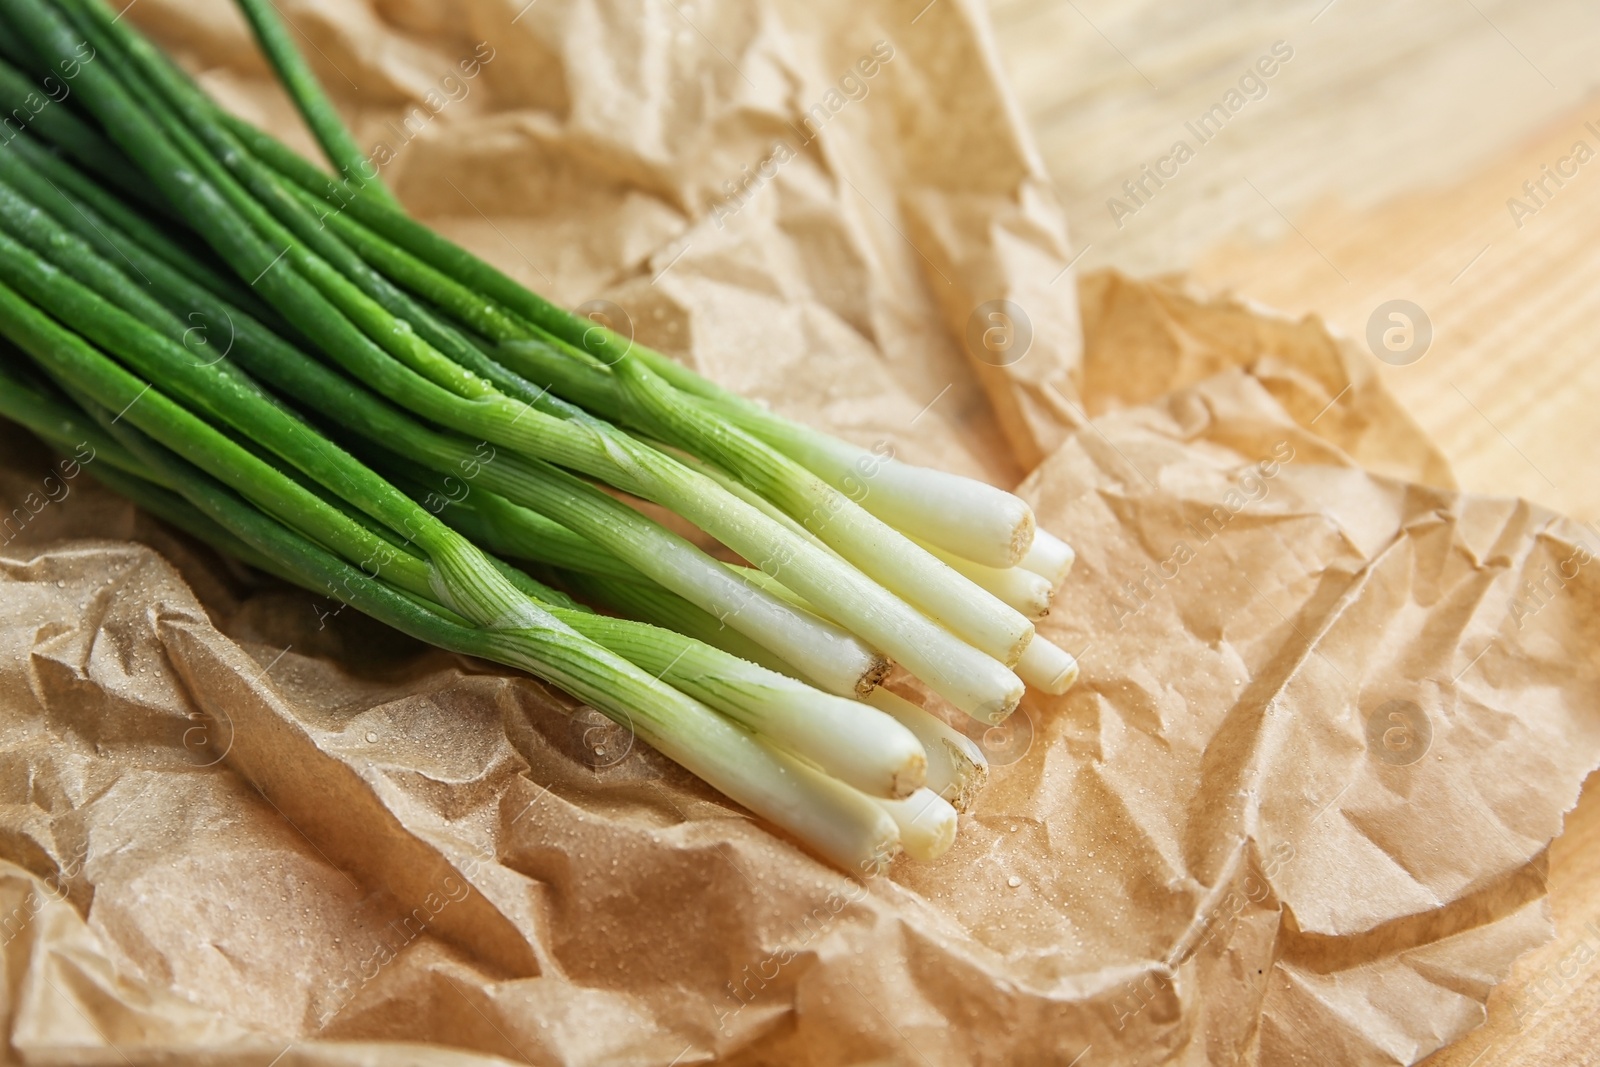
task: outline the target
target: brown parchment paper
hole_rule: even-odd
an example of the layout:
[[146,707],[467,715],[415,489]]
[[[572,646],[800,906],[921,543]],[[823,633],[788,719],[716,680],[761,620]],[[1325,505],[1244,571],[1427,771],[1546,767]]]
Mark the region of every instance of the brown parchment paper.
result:
[[[365,142],[400,141],[385,172],[414,211],[559,300],[610,300],[639,334],[753,396],[866,444],[892,440],[900,455],[1017,485],[1080,557],[1044,633],[1082,656],[1083,680],[1063,699],[1031,699],[1006,729],[985,736],[995,773],[948,857],[860,885],[817,862],[584,708],[530,680],[428,649],[227,562],[147,519],[13,430],[0,433],[0,501],[23,512],[0,539],[0,993],[9,1057],[26,1063],[1053,1064],[1412,1062],[1481,1021],[1486,995],[1518,954],[1548,937],[1544,852],[1599,754],[1595,533],[1523,502],[1454,493],[1447,466],[1348,345],[1321,326],[1189,291],[1179,279],[1074,278],[1063,220],[1001,80],[981,9],[962,3],[668,2],[302,2],[280,5]],[[143,0],[131,13],[242,113],[302,139],[228,3]],[[975,311],[999,299],[1033,336],[1003,353],[964,343]],[[409,112],[482,42],[493,51],[462,93],[423,122]],[[794,154],[730,204],[728,188],[782,144]],[[869,79],[856,66],[881,41],[894,51]]]

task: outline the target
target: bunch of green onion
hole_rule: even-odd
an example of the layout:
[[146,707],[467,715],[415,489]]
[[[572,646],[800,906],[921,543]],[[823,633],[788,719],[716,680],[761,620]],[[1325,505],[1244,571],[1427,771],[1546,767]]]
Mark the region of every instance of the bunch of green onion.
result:
[[[408,217],[373,175],[265,0],[238,1],[342,181],[219,108],[163,55],[97,0],[7,0],[0,8],[0,105],[26,123],[0,150],[0,413],[68,452],[88,441],[100,480],[153,513],[253,566],[344,602],[428,643],[523,669],[594,706],[715,787],[844,868],[871,870],[901,852],[927,860],[943,854],[987,770],[981,750],[945,720],[881,687],[893,662],[981,725],[1004,721],[1029,685],[1060,694],[1077,676],[1073,657],[1033,633],[1073,558],[1017,497],[973,480],[902,463],[805,428],[724,390],[657,352],[552,304]],[[723,563],[626,502],[630,496],[671,510],[745,561]],[[67,100],[36,107],[42,88],[69,76]]]

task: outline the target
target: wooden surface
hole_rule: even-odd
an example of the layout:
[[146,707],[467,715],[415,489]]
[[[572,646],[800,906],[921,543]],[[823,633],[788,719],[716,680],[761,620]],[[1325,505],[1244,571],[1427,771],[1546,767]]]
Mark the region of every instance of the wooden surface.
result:
[[[1064,201],[1085,268],[1111,264],[1136,273],[1187,269],[1198,280],[1291,312],[1315,312],[1349,335],[1363,339],[1375,308],[1393,298],[1413,301],[1432,323],[1433,339],[1423,358],[1402,367],[1378,363],[1386,382],[1448,455],[1465,490],[1523,496],[1600,526],[1600,481],[1591,466],[1600,449],[1600,360],[1594,356],[1600,316],[1600,84],[1590,70],[1600,39],[1600,13],[1580,0],[1460,0],[1164,3],[1160,0],[994,0],[994,20],[1008,70]],[[1555,941],[1524,958],[1490,998],[1488,1024],[1428,1060],[1429,1067],[1600,1063],[1600,778],[1597,774],[1550,852]],[[1218,102],[1276,42],[1292,52],[1209,140],[1202,145],[1186,125]],[[1160,188],[1147,180],[1136,204],[1122,187],[1182,138],[1195,151]],[[1597,154],[1559,185],[1547,177],[1536,201],[1522,188],[1570,154],[1580,140]],[[1535,210],[1512,217],[1512,196]],[[1112,196],[1132,210],[1113,213]]]

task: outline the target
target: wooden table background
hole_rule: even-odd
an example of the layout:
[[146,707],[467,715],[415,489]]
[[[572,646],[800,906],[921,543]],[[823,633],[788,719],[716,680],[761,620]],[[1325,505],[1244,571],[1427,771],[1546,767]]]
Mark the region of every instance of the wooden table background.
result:
[[[1399,297],[1419,304],[1433,325],[1433,340],[1423,359],[1406,366],[1373,365],[1451,460],[1463,489],[1525,497],[1600,526],[1600,480],[1590,467],[1600,449],[1600,372],[1591,320],[1600,313],[1600,52],[1600,7],[1583,0],[1314,0],[1286,3],[1263,0],[993,0],[993,18],[1006,67],[1065,203],[1084,268],[1111,265],[1139,274],[1186,269],[1199,281],[1295,313],[1314,313],[1358,339],[1377,305]],[[1550,852],[1555,941],[1523,958],[1490,998],[1488,1023],[1427,1061],[1430,1067],[1600,1063],[1600,778],[1597,774]],[[1107,203],[1123,186],[1182,139],[1198,143],[1184,126],[1221,99],[1253,62],[1280,41],[1293,55],[1237,114],[1134,213],[1115,218]],[[1547,178],[1537,204],[1524,192],[1582,140],[1597,155],[1559,185]],[[1506,201],[1514,196],[1537,209],[1515,218]]]

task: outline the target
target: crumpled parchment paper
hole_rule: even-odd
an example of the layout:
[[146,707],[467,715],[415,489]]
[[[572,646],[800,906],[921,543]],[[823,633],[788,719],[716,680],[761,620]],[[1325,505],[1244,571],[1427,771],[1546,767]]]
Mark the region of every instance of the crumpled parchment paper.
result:
[[[982,9],[967,3],[821,3],[301,0],[280,5],[363,141],[393,148],[383,171],[414,211],[556,299],[587,302],[727,384],[865,444],[891,440],[900,455],[1017,485],[1080,558],[1043,632],[1081,656],[1083,679],[1065,698],[1031,699],[1006,727],[983,735],[995,773],[948,857],[862,884],[818,863],[586,708],[525,678],[419,646],[362,618],[252,574],[150,521],[11,428],[0,432],[0,762],[0,1003],[11,1055],[29,1063],[1050,1064],[1412,1062],[1482,1020],[1484,999],[1518,954],[1548,937],[1544,851],[1600,754],[1596,533],[1527,503],[1454,493],[1446,463],[1380,387],[1361,354],[1321,326],[1190,291],[1179,279],[1074,278],[1063,221],[999,72]],[[131,13],[238,111],[304,141],[228,3],[145,0]]]

